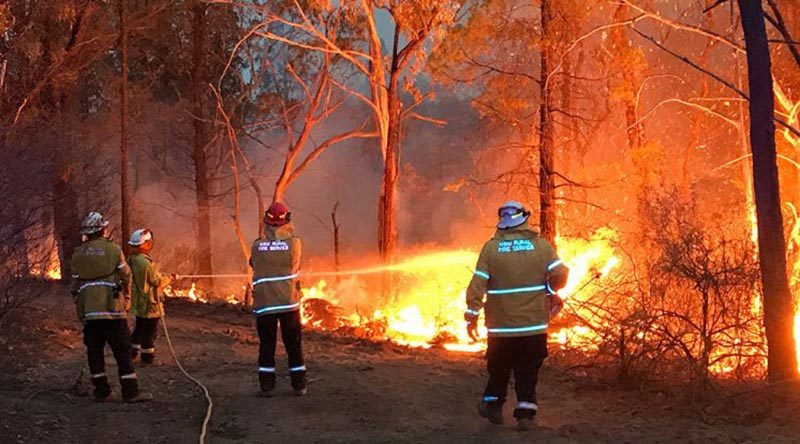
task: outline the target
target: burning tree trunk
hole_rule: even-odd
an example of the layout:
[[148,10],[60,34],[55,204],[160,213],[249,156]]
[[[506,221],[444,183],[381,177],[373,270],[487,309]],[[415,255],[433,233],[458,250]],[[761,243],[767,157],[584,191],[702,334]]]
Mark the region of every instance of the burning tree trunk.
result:
[[549,56],[550,48],[549,35],[550,17],[549,0],[542,0],[541,7],[541,25],[540,80],[539,135],[539,163],[540,228],[542,236],[554,245],[557,230],[556,223],[557,214],[555,188],[553,131],[550,113],[551,109],[550,84],[548,80],[549,70]]
[[200,274],[212,274],[210,220],[210,188],[207,155],[205,150],[207,141],[205,132],[204,111],[204,90],[206,86],[204,78],[206,23],[205,17],[208,6],[200,0],[196,0],[193,7],[192,54],[193,64],[191,76],[192,80],[193,136],[193,149],[192,156],[195,168],[195,188],[197,211],[198,235],[198,258]]
[[[639,83],[632,65],[634,64],[634,51],[627,40],[624,27],[614,27],[611,32],[617,61],[622,68],[622,92],[625,109],[626,131],[629,149],[634,157],[634,162],[637,162],[637,156],[643,142],[643,124],[639,122],[636,109],[637,105],[637,94],[639,87]],[[614,22],[624,23],[627,9],[626,4],[620,4],[617,8],[614,15]],[[637,165],[638,169],[643,169],[642,165]],[[638,159],[639,164],[643,162]]]
[[[128,131],[127,123],[128,119],[128,38],[126,10],[126,0],[118,0],[119,40],[119,47],[121,59],[120,88],[120,149],[121,215],[121,227],[123,240],[127,239],[131,232],[130,207],[132,203],[129,181],[129,154]],[[128,253],[127,242],[123,242],[124,251]]]
[[786,247],[783,229],[776,151],[774,115],[774,100],[770,57],[763,10],[760,0],[738,0],[745,39],[748,65],[750,98],[750,138],[753,155],[753,172],[758,232],[759,254],[764,300],[765,326],[769,348],[768,361],[770,380],[777,381],[797,377],[797,362],[793,332],[793,304],[786,273]]

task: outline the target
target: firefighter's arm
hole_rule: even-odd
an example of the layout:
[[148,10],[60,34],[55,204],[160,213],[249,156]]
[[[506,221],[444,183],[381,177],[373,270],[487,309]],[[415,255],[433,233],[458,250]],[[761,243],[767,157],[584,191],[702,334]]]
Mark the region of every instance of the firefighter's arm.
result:
[[[292,274],[299,274],[301,265],[302,241],[297,237],[292,237],[291,240],[292,266]],[[302,286],[300,279],[296,277],[295,282],[295,288],[299,291]]]
[[479,256],[474,273],[466,292],[466,297],[467,309],[464,316],[468,322],[474,322],[478,318],[480,311],[483,307],[484,303],[484,298],[487,290],[490,277],[489,270],[489,249],[487,244],[482,250]]
[[72,295],[74,302],[78,303],[77,302],[78,294],[78,290],[80,285],[79,278],[79,274],[75,271],[76,269],[74,262],[74,258],[73,258],[70,265],[71,278],[70,285],[70,294]]
[[131,277],[131,271],[122,251],[120,253],[116,268],[116,273],[121,287],[120,291],[124,294],[126,298],[130,299],[132,278]]
[[260,239],[256,239],[251,246],[251,248],[250,255],[248,259],[248,263],[251,269],[253,268],[253,258],[257,250],[257,246],[259,242]]
[[165,275],[159,272],[155,262],[150,262],[148,266],[147,273],[147,280],[150,285],[159,289],[164,287],[168,285],[172,282],[172,277],[168,275]]
[[292,262],[292,269],[294,273],[299,272],[300,268],[301,255],[302,251],[302,245],[301,240],[297,237],[292,237],[291,240]]
[[550,243],[545,240],[545,245],[544,252],[545,256],[547,283],[549,292],[554,293],[561,289],[566,285],[569,273],[569,269],[557,255]]

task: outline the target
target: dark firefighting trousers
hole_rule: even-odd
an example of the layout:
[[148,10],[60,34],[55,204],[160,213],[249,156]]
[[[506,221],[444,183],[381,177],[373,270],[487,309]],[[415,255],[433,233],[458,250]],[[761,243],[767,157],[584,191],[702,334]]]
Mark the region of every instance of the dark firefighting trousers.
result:
[[101,399],[106,397],[112,392],[105,371],[105,365],[104,352],[106,343],[110,347],[117,364],[123,398],[128,399],[137,396],[139,392],[137,378],[131,355],[131,341],[129,328],[125,319],[115,319],[111,320],[94,320],[86,321],[84,325],[84,340],[87,350],[91,381],[95,388],[94,393],[95,397]]
[[296,390],[303,390],[306,386],[306,367],[304,361],[302,349],[302,336],[301,331],[302,327],[300,311],[295,311],[284,313],[268,314],[257,317],[256,324],[260,341],[258,362],[259,368],[258,372],[260,385],[262,390],[271,390],[275,385],[276,376],[275,367],[275,356],[277,341],[277,328],[280,323],[281,336],[288,358],[291,381],[292,387]]
[[153,364],[155,357],[155,342],[158,336],[158,327],[160,318],[146,318],[136,317],[135,327],[132,335],[133,351],[133,359],[141,352],[141,362],[144,364]]
[[540,335],[517,337],[498,337],[488,336],[487,365],[489,376],[489,380],[484,393],[484,401],[488,403],[490,407],[501,408],[506,398],[507,388],[513,370],[515,386],[518,404],[514,412],[514,418],[532,418],[536,413],[536,388],[538,380],[538,374],[544,360],[547,356],[547,335]]

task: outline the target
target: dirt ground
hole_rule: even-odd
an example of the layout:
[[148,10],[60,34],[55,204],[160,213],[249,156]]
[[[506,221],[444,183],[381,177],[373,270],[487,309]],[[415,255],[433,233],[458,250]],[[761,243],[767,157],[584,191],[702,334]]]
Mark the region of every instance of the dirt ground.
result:
[[[168,304],[168,322],[177,353],[187,369],[209,387],[215,404],[207,443],[384,443],[548,442],[554,443],[800,443],[800,412],[795,398],[768,411],[767,401],[756,394],[725,401],[702,413],[683,407],[678,399],[661,393],[645,393],[590,383],[548,364],[541,375],[539,401],[541,410],[534,431],[517,432],[508,402],[505,426],[494,426],[477,416],[475,408],[486,377],[482,356],[456,354],[438,350],[411,350],[389,344],[376,344],[306,331],[305,348],[311,383],[307,397],[295,398],[290,392],[284,354],[279,352],[279,395],[268,400],[257,396],[256,363],[257,340],[249,314],[227,307],[174,302]],[[157,344],[159,364],[137,369],[143,389],[153,392],[156,400],[148,404],[94,403],[88,395],[88,379],[78,377],[86,362],[80,334],[68,297],[48,296],[5,327],[0,340],[0,443],[196,443],[206,405],[199,390],[184,378],[172,360],[162,334]],[[109,375],[117,374],[110,354],[106,355]]]

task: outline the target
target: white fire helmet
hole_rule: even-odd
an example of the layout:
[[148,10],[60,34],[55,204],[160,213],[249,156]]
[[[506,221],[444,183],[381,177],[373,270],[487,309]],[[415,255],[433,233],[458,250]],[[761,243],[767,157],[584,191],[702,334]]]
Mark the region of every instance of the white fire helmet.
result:
[[134,246],[141,246],[148,242],[153,240],[153,235],[151,230],[144,228],[138,229],[133,232],[128,243],[129,245]]
[[109,223],[103,216],[100,212],[90,212],[84,219],[81,224],[80,233],[86,235],[92,234],[100,231],[107,227]]

